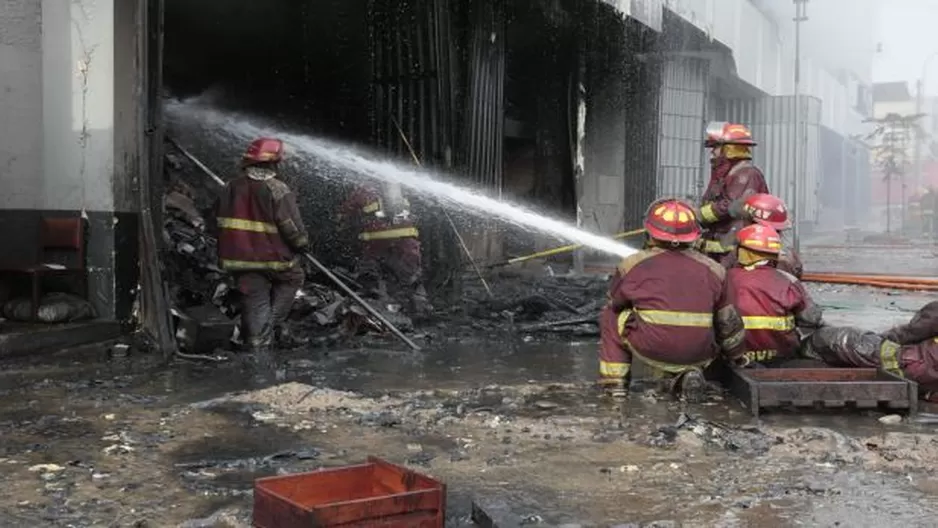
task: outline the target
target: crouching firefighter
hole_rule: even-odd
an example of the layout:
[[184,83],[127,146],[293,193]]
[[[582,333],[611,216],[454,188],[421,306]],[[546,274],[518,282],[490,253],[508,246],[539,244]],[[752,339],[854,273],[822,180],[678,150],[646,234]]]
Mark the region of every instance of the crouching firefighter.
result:
[[[792,243],[788,236],[792,225],[785,202],[773,195],[761,193],[748,196],[743,202],[741,218],[749,225],[762,225],[770,227],[776,231],[781,239],[782,247],[775,260],[775,267],[800,279],[803,273],[803,266],[799,256],[792,248]],[[737,262],[737,253],[733,250],[723,261],[724,266],[729,269],[735,266]]]
[[931,402],[938,403],[938,301],[933,301],[921,308],[912,318],[908,324],[900,325],[880,334],[851,327],[824,327],[815,332],[808,341],[807,355],[818,358],[833,366],[860,368],[881,368],[919,384],[920,397]]
[[279,179],[279,164],[283,156],[283,144],[279,139],[261,138],[251,143],[242,157],[242,175],[227,184],[217,204],[218,252],[221,267],[232,274],[242,297],[242,331],[247,348],[253,352],[268,352],[275,336],[281,344],[294,344],[285,326],[296,292],[304,282],[304,273],[296,255],[307,250],[309,243],[307,233],[298,209],[295,196],[287,185]]
[[713,122],[708,125],[704,147],[710,149],[711,176],[708,186],[702,197],[699,212],[699,220],[704,229],[700,250],[718,262],[732,254],[735,230],[741,228],[746,222],[742,219],[744,199],[752,194],[769,192],[763,174],[752,162],[752,149],[756,144],[749,129],[740,123]]
[[423,282],[422,271],[421,246],[415,220],[411,213],[409,201],[403,195],[400,185],[388,183],[383,188],[373,185],[362,185],[354,190],[340,208],[339,216],[340,224],[357,229],[361,252],[357,268],[359,280],[366,288],[370,288],[382,299],[402,297],[408,302],[412,311],[418,314],[425,314],[432,311]]
[[737,233],[736,265],[727,272],[728,289],[745,327],[744,355],[735,362],[741,366],[770,365],[799,356],[801,339],[799,331],[811,332],[822,326],[822,311],[812,300],[802,284],[796,277],[787,272],[777,268],[782,248],[782,242],[776,230],[766,225],[754,224],[744,228]]
[[702,370],[723,351],[733,358],[742,354],[743,324],[725,290],[725,269],[692,248],[701,235],[692,207],[676,199],[655,201],[647,211],[644,226],[646,230],[646,248],[622,261],[611,281],[609,299],[600,316],[601,339],[600,348],[600,384],[614,397],[625,396],[633,359],[652,369],[655,377],[666,382],[667,389],[678,392],[690,401],[700,400],[706,387]]

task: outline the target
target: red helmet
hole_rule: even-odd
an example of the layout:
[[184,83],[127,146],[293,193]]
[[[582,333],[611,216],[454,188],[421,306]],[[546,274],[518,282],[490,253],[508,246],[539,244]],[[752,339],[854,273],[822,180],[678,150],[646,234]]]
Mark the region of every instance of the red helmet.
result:
[[252,165],[260,163],[275,163],[282,160],[284,148],[282,140],[270,138],[258,138],[249,145],[242,158],[244,165]]
[[701,235],[695,212],[692,207],[680,200],[671,198],[654,201],[646,212],[644,227],[650,237],[659,241],[673,243],[691,243],[697,240]]
[[773,228],[767,225],[757,224],[752,224],[741,229],[737,234],[738,246],[744,248],[761,253],[778,255],[781,251],[782,245],[780,237],[777,231]]
[[793,226],[789,217],[786,205],[780,198],[769,194],[760,193],[749,196],[744,203],[744,209],[756,223],[769,226],[778,231],[789,229]]
[[705,145],[706,148],[713,148],[724,145],[756,146],[758,144],[753,140],[751,131],[744,125],[735,123],[723,122],[710,122],[707,127]]

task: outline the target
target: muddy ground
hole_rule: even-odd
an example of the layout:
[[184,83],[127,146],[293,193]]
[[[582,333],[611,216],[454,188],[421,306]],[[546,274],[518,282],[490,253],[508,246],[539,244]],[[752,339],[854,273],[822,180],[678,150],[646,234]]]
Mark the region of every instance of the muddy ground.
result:
[[[311,347],[280,356],[276,370],[259,375],[236,365],[162,364],[155,358],[104,345],[0,365],[0,483],[0,526],[244,526],[250,517],[252,481],[257,477],[352,463],[374,454],[445,480],[450,490],[448,514],[450,526],[467,526],[471,499],[477,499],[513,523],[549,526],[933,526],[938,509],[938,479],[931,470],[938,457],[938,439],[932,426],[881,423],[882,412],[801,415],[774,412],[755,423],[736,400],[724,395],[694,407],[637,393],[621,406],[600,399],[590,387],[595,375],[595,337],[542,336],[504,325],[433,337],[421,353],[403,352],[391,341],[341,349]],[[811,287],[834,324],[851,323],[878,329],[906,320],[928,297],[837,286]]]

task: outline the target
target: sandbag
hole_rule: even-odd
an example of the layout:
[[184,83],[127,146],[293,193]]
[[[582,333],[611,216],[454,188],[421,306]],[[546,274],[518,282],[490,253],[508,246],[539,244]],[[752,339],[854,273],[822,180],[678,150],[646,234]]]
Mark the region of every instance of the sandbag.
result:
[[[53,292],[44,295],[40,300],[38,315],[39,321],[47,323],[55,323],[81,321],[95,318],[97,314],[90,302],[75,295],[59,292]],[[4,317],[10,320],[28,322],[32,321],[32,303],[30,298],[22,297],[8,301],[4,306],[3,311]]]

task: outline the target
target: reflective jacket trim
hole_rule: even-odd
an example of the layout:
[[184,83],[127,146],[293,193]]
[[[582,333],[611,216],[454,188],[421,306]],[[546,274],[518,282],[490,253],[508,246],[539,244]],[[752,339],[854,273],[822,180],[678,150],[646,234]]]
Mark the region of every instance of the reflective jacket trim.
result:
[[[657,325],[708,328],[712,328],[713,324],[713,314],[675,311],[657,310],[635,310],[634,312],[645,322],[650,324]],[[623,310],[618,317],[618,329],[620,335],[624,335],[625,327],[629,317],[633,312],[633,310]]]
[[[624,345],[628,348],[635,358],[639,358],[644,363],[661,372],[672,374],[678,374],[689,370],[706,367],[713,359],[709,359],[688,365],[672,364],[647,358],[638,353],[625,336],[625,327],[629,317],[633,314],[633,310],[624,310],[618,314],[618,331]],[[623,364],[609,363],[614,370],[615,365],[626,365],[624,377],[630,370],[630,364]],[[671,314],[708,315],[710,314],[694,314],[686,312],[663,312]],[[604,376],[603,372],[605,362],[600,361],[600,373]],[[638,313],[641,314],[649,313],[646,310]],[[712,326],[712,315],[710,320]]]
[[608,362],[600,360],[599,368],[601,377],[606,378],[624,378],[628,375],[631,365],[628,363]]
[[904,374],[900,367],[898,359],[898,352],[900,348],[900,344],[888,340],[884,340],[880,348],[880,359],[882,367],[886,371],[904,378]]
[[367,241],[414,237],[415,238],[420,235],[416,227],[407,227],[405,228],[398,228],[386,230],[364,232],[359,235],[360,240]]
[[366,214],[370,214],[375,213],[381,210],[381,205],[380,201],[376,201],[367,204],[362,207],[362,211]]
[[700,215],[702,220],[706,223],[714,223],[720,219],[713,210],[713,203],[708,203],[700,208]]
[[265,222],[255,221],[236,218],[223,217],[219,217],[217,221],[220,228],[261,233],[266,233],[275,234],[279,233],[278,227],[274,224]]
[[755,362],[759,363],[769,361],[773,359],[778,355],[776,350],[767,349],[765,350],[761,350],[749,351],[744,354],[744,356],[747,360],[747,364],[750,363]]
[[725,246],[718,240],[705,240],[703,244],[703,251],[706,253],[728,253],[734,248]]
[[266,271],[282,271],[292,269],[294,265],[294,261],[249,261],[222,259],[221,264],[223,269],[233,271],[265,270]]
[[742,319],[746,330],[767,330],[783,332],[790,331],[795,329],[795,318],[792,316],[743,316]]

